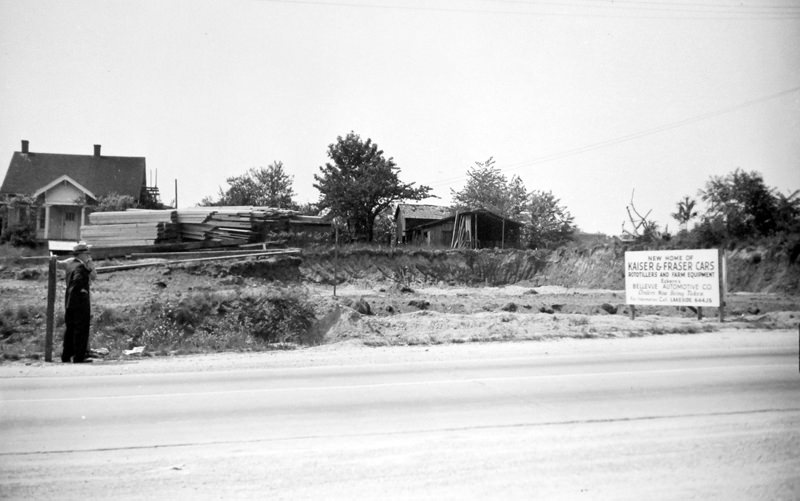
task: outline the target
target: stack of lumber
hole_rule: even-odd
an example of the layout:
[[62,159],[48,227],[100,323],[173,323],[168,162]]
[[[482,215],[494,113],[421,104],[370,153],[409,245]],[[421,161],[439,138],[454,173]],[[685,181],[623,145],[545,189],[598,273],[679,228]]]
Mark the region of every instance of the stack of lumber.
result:
[[178,223],[176,210],[152,210],[130,209],[125,211],[95,212],[89,215],[89,220],[91,224],[130,224],[153,223],[163,222],[166,223]]
[[187,209],[178,209],[177,214],[177,220],[180,226],[181,238],[185,241],[203,241],[208,240],[225,244],[240,244],[258,241],[264,234],[265,229],[272,225],[288,225],[289,218],[297,212],[289,210],[263,207],[228,207],[198,207]]
[[179,241],[180,235],[178,227],[176,211],[172,210],[128,210],[126,211],[100,212],[90,214],[89,218],[90,224],[81,227],[81,238],[96,247],[120,247],[150,245],[158,243],[169,243]]

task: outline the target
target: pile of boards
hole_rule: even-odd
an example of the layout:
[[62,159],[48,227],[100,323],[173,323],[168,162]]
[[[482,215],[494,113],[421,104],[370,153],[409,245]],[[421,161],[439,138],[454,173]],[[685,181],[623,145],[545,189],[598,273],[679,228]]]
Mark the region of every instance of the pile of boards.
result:
[[94,246],[101,247],[136,246],[177,242],[180,236],[176,210],[125,210],[127,211],[96,212],[89,215],[90,224],[81,226],[81,239],[90,243]]
[[181,240],[186,241],[212,241],[224,244],[239,244],[260,241],[268,231],[288,231],[289,219],[298,212],[292,210],[264,207],[237,207],[227,206],[225,207],[199,207],[177,210],[177,220],[180,225]]
[[152,210],[129,209],[125,211],[96,212],[89,215],[89,225],[81,226],[81,239],[97,247],[122,247],[191,242],[211,242],[222,245],[237,245],[263,241],[267,234],[290,231],[292,223],[308,225],[315,222],[319,227],[321,218],[301,217],[297,211],[276,208],[243,206],[227,206],[223,207],[198,207],[182,209]]

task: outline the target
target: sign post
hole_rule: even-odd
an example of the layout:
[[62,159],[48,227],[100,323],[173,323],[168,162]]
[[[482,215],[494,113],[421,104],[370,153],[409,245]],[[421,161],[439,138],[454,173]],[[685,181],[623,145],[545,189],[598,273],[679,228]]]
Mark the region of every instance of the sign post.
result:
[[724,251],[719,249],[701,249],[695,250],[640,251],[625,252],[625,273],[626,303],[630,305],[647,305],[688,306],[696,308],[698,319],[702,319],[704,307],[718,307],[720,311],[720,321],[724,320],[724,292],[726,287],[725,272]]
[[54,321],[55,300],[56,292],[56,257],[52,256],[49,261],[48,278],[48,290],[47,297],[46,320],[45,347],[45,362],[52,362],[53,341]]

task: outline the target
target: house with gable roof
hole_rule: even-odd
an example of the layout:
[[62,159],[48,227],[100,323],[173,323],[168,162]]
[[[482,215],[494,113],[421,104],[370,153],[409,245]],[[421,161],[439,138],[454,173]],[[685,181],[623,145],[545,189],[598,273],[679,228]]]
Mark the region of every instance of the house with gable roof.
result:
[[[154,195],[154,189],[146,187],[146,162],[144,157],[105,156],[101,154],[101,145],[94,145],[93,155],[85,155],[31,152],[28,140],[22,140],[21,150],[14,153],[0,189],[0,204],[6,205],[0,225],[0,234],[11,226],[28,224],[35,228],[37,240],[80,240],[80,225],[88,223],[88,214],[100,198],[112,194],[129,195],[138,203]],[[36,201],[31,205],[12,203],[18,198]]]

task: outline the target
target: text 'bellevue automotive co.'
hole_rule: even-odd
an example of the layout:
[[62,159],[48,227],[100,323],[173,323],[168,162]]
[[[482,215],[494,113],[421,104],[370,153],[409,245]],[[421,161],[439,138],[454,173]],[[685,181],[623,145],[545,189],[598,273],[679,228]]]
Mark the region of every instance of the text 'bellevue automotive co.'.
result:
[[715,307],[720,305],[720,283],[722,270],[720,252],[716,249],[694,250],[638,251],[625,252],[625,284],[627,304],[640,305],[707,306]]

